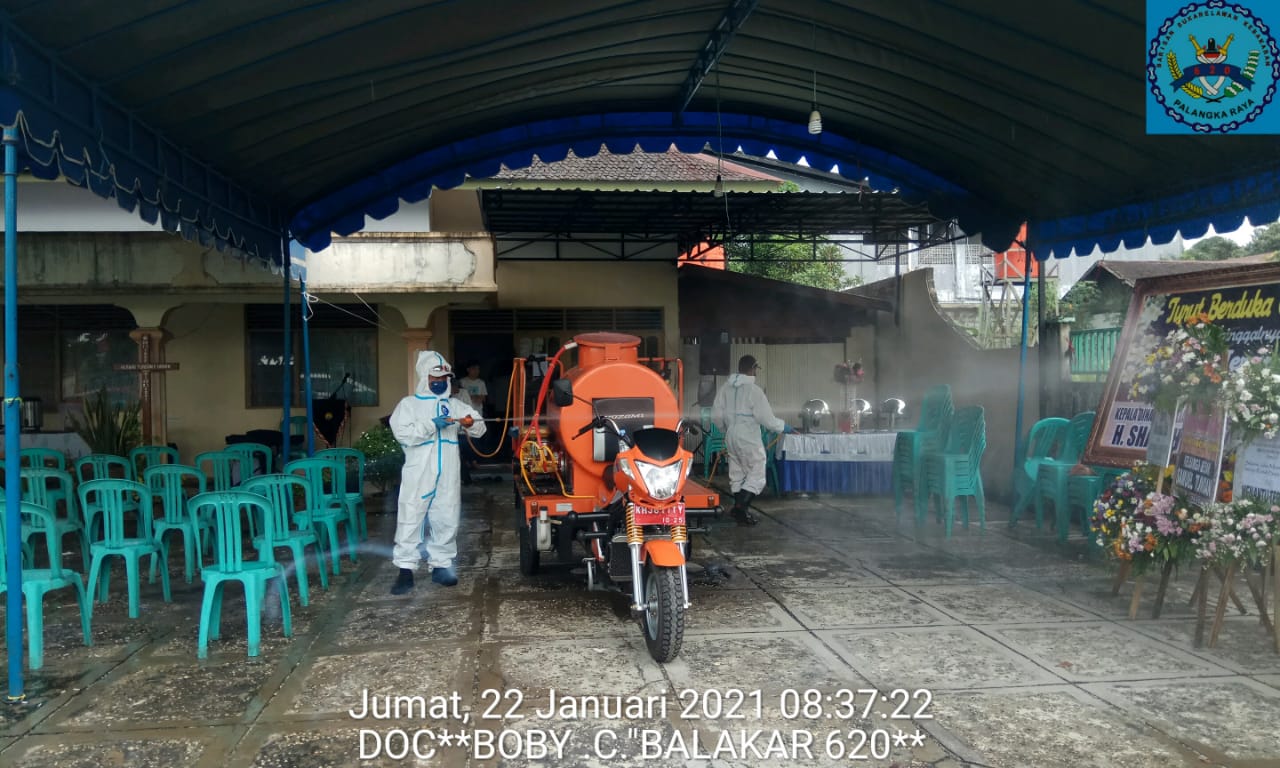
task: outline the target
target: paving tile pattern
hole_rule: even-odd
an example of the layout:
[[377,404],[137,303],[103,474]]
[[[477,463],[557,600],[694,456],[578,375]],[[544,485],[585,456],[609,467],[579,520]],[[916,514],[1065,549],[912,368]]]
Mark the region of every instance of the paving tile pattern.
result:
[[[1028,520],[1010,530],[1005,507],[989,503],[986,529],[958,527],[948,540],[935,522],[897,524],[890,499],[830,496],[757,500],[762,524],[746,529],[721,521],[696,539],[685,639],[679,658],[663,666],[652,662],[623,594],[586,591],[579,566],[546,555],[542,572],[532,578],[518,574],[518,543],[509,525],[510,481],[465,488],[457,588],[434,586],[423,563],[414,592],[400,597],[387,593],[397,571],[387,560],[394,521],[369,500],[371,538],[323,591],[311,568],[311,606],[300,608],[292,582],[294,636],[284,638],[277,609],[264,616],[261,654],[247,659],[243,602],[233,591],[225,602],[221,635],[206,661],[195,657],[202,583],[184,584],[180,554],[170,558],[175,600],[163,603],[157,585],[143,584],[141,618],[129,620],[119,577],[108,602],[95,606],[92,647],[82,645],[71,595],[51,595],[46,608],[46,667],[27,674],[27,702],[0,708],[0,766],[196,766],[200,768],[311,766],[669,766],[862,765],[904,768],[1142,768],[1280,765],[1280,658],[1254,616],[1230,612],[1217,648],[1194,647],[1193,577],[1178,575],[1160,618],[1150,616],[1150,584],[1137,621],[1127,619],[1132,583],[1112,594],[1109,567],[1093,559],[1078,533],[1064,545]],[[379,697],[381,718],[355,716],[368,696]],[[633,707],[623,718],[599,708],[606,696]],[[488,748],[473,740],[481,731],[494,737]],[[415,733],[428,754],[410,749]]]

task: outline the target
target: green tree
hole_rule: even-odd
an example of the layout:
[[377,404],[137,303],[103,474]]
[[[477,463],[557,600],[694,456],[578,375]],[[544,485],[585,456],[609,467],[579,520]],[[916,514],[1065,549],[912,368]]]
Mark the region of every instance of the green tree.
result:
[[1249,243],[1244,248],[1244,253],[1249,255],[1276,252],[1280,252],[1280,221],[1262,227],[1256,228]]
[[831,290],[842,290],[859,284],[861,280],[847,277],[843,263],[843,252],[837,244],[820,241],[815,249],[812,244],[781,239],[758,239],[753,245],[744,239],[732,241],[724,247],[730,271]]
[[1245,254],[1242,248],[1230,240],[1220,236],[1214,236],[1202,240],[1186,250],[1182,255],[1182,259],[1201,261],[1219,261],[1234,258]]

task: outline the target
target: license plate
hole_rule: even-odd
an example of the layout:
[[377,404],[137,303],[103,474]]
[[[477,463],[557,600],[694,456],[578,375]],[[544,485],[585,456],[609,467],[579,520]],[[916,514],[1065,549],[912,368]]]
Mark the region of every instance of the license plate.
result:
[[655,509],[636,505],[634,509],[634,522],[639,525],[683,525],[685,521],[685,506],[682,502],[669,507]]

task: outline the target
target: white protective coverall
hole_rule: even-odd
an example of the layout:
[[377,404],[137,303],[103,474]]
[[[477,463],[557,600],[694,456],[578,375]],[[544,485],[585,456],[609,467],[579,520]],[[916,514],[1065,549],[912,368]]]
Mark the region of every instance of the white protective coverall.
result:
[[458,420],[470,416],[476,420],[465,432],[475,438],[485,435],[486,427],[477,411],[460,399],[432,393],[429,387],[429,375],[448,375],[451,369],[441,354],[431,350],[420,351],[415,368],[418,379],[415,394],[402,399],[389,418],[390,427],[405,453],[398,504],[398,512],[393,561],[398,568],[415,569],[420,559],[418,546],[424,520],[429,516],[430,534],[427,544],[428,564],[433,568],[451,568],[457,553],[456,536],[461,511],[460,494],[460,458],[458,444],[462,428],[455,422],[438,431],[432,420],[439,415]]
[[786,423],[774,415],[764,392],[755,382],[754,376],[735,372],[717,394],[713,406],[713,420],[724,430],[728,460],[728,468],[731,492],[735,494],[741,489],[759,496],[766,484],[766,454],[760,430],[762,426],[773,432],[782,432]]

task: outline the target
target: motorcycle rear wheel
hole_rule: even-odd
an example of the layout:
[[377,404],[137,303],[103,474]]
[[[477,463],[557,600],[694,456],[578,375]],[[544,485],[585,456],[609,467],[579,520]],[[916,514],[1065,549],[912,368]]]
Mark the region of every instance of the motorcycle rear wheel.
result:
[[536,547],[536,542],[532,530],[527,522],[519,527],[519,566],[521,574],[527,576],[532,576],[538,573],[540,566],[540,553]]
[[647,565],[645,569],[645,597],[647,605],[640,619],[640,624],[645,636],[646,645],[653,659],[661,663],[669,662],[677,656],[682,646],[685,619],[679,567]]

